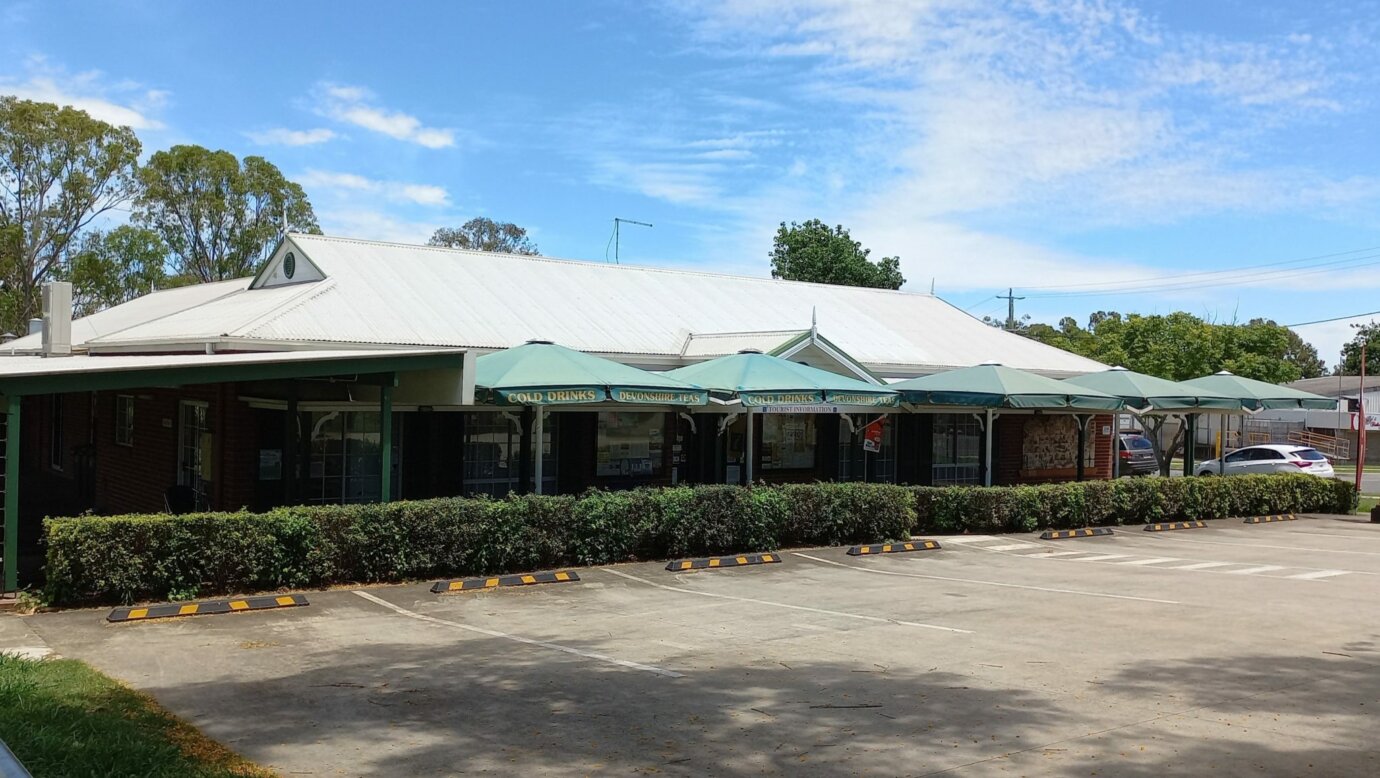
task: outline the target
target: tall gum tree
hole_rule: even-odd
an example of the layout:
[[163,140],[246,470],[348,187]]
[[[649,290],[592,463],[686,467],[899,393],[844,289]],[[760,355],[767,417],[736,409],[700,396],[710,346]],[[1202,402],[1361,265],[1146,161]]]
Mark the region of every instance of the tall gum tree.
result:
[[78,244],[78,236],[97,218],[130,199],[136,193],[136,164],[142,146],[131,128],[112,126],[78,109],[0,96],[0,284],[0,324],[5,331],[22,334],[26,321],[41,313],[40,287],[46,282],[64,277],[66,264]]
[[175,275],[197,282],[211,282],[252,275],[269,256],[280,234],[287,231],[320,233],[315,214],[301,185],[288,181],[277,167],[262,157],[250,156],[240,160],[225,150],[213,151],[197,145],[181,145],[154,154],[138,173],[142,188],[135,202],[134,221],[158,234],[170,251]]

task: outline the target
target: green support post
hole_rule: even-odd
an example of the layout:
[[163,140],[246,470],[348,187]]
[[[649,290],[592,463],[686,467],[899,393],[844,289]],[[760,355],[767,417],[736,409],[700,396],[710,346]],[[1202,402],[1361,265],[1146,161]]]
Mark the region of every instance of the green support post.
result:
[[381,446],[381,472],[380,501],[386,503],[391,501],[392,497],[391,479],[392,469],[393,432],[392,411],[392,395],[395,378],[391,376],[382,383],[380,395],[381,432],[380,436]]
[[9,395],[6,399],[6,416],[4,494],[3,585],[0,593],[18,592],[18,539],[20,440],[21,397]]
[[1184,477],[1192,476],[1195,463],[1196,433],[1196,420],[1197,414],[1187,414],[1185,419],[1184,458]]

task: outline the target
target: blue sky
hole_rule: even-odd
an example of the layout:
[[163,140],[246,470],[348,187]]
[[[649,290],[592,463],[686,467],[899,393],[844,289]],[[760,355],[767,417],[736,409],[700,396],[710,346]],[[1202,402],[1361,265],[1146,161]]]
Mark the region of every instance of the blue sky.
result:
[[[911,289],[929,289],[977,315],[1005,315],[997,294],[1015,286],[1019,312],[1044,321],[1101,310],[1164,312],[1181,309],[1227,322],[1265,316],[1287,324],[1380,309],[1380,46],[1380,5],[1375,2],[1118,2],[1107,0],[872,2],[853,0],[606,2],[575,3],[127,2],[8,2],[0,13],[0,92],[72,104],[137,129],[147,153],[183,142],[265,156],[305,186],[326,232],[420,243],[435,229],[482,215],[527,226],[544,254],[602,262],[615,215],[656,224],[623,229],[623,261],[763,275],[776,224],[813,218],[844,224],[877,256],[899,255]],[[1332,364],[1348,331],[1346,321],[1300,329]]]

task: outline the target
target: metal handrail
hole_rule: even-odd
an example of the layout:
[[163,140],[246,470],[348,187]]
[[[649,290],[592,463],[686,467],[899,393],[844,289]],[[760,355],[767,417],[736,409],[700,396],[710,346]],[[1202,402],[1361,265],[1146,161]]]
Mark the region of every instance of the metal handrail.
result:
[[4,742],[0,739],[0,778],[32,778],[32,776]]

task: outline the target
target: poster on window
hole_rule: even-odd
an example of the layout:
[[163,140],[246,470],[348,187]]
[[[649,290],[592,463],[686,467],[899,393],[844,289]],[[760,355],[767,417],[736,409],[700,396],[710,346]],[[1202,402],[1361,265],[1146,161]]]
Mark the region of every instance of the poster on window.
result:
[[879,419],[865,427],[862,442],[863,451],[870,453],[880,453],[882,446],[885,420]]

